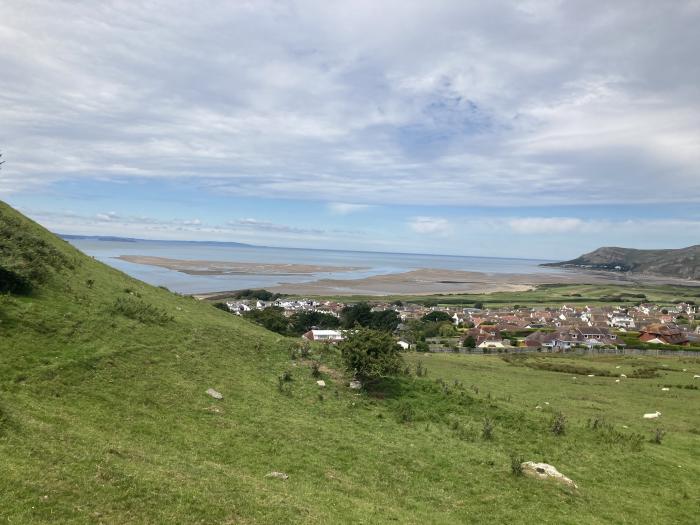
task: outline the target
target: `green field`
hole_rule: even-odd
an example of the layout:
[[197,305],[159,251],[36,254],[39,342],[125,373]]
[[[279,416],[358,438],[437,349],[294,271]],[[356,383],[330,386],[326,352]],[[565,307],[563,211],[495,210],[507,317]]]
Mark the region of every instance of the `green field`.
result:
[[516,305],[535,307],[560,306],[564,304],[571,306],[633,305],[642,302],[652,302],[662,305],[672,305],[684,301],[700,302],[700,286],[668,285],[659,285],[629,282],[625,284],[554,284],[540,285],[531,291],[513,292],[497,292],[482,294],[393,295],[377,296],[350,295],[318,296],[318,300],[327,300],[345,303],[368,302],[390,302],[399,301],[409,303],[446,306],[472,306],[476,303],[482,303],[493,308]]
[[[613,377],[579,377],[507,362],[497,356],[405,355],[411,373],[385,381],[360,393],[349,389],[334,348],[317,347],[306,357],[291,352],[299,345],[204,303],[141,283],[86,257],[0,202],[0,266],[28,279],[32,289],[0,295],[0,523],[640,523],[696,523],[700,498],[700,390],[684,388],[700,370],[700,362],[690,359],[540,359],[629,373],[639,368],[657,368],[658,377],[615,383]],[[577,490],[512,474],[510,457],[549,462],[577,482]],[[311,359],[320,360],[327,387],[320,390],[311,374]],[[550,427],[556,411],[566,415],[565,433],[555,436]],[[599,416],[609,422],[595,430],[587,427],[587,420]],[[668,432],[659,445],[650,441],[657,426]],[[644,421],[641,414],[658,410],[663,414],[659,421]],[[274,470],[290,475],[286,481],[265,476]],[[426,377],[414,374],[418,359],[428,370]],[[225,396],[217,401],[204,392],[213,387]],[[485,420],[493,427],[491,437],[483,435]],[[286,370],[291,381],[279,380]]]

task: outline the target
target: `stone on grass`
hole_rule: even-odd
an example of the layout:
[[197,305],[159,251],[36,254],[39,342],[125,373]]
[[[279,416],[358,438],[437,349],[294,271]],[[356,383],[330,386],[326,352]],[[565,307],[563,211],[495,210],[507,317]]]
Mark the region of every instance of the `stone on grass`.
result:
[[273,478],[277,479],[286,480],[289,478],[289,475],[285,473],[281,472],[274,471],[269,473],[264,477],[269,478]]
[[358,390],[362,388],[362,385],[360,381],[356,380],[352,380],[349,384],[349,388],[354,390]]
[[327,386],[324,380],[317,380],[316,382],[318,386],[322,388]]
[[213,398],[218,400],[223,399],[223,395],[219,392],[212,388],[208,388],[210,389],[207,389],[206,394],[207,394]]
[[558,471],[554,466],[544,463],[538,463],[529,461],[521,464],[523,474],[538,479],[552,479],[557,482],[574,488],[578,488],[575,482]]

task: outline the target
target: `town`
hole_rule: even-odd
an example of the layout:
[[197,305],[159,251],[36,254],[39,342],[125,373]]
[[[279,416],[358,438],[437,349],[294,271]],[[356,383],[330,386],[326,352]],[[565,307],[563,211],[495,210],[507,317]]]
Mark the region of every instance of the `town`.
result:
[[249,298],[224,302],[228,310],[274,329],[266,320],[274,311],[278,326],[284,326],[284,319],[295,320],[302,316],[308,322],[298,330],[305,339],[326,342],[338,342],[344,338],[344,331],[358,324],[365,325],[357,314],[355,323],[349,324],[346,314],[359,307],[389,320],[383,328],[394,333],[399,344],[405,349],[436,352],[513,351],[526,348],[559,351],[574,349],[654,349],[673,348],[700,349],[700,314],[696,305],[691,301],[671,305],[642,302],[636,305],[574,306],[564,304],[556,307],[488,306],[478,303],[474,307],[428,306],[419,303],[396,301],[392,302],[346,303],[305,298],[295,299],[279,297],[268,300]]

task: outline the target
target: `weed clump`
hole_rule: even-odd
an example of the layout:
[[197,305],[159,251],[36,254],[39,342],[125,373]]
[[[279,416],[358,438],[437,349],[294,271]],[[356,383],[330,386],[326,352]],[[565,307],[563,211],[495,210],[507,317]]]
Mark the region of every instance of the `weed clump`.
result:
[[659,445],[661,444],[663,439],[666,434],[666,432],[661,428],[656,428],[653,432],[652,442]]
[[556,435],[563,435],[566,430],[566,417],[560,412],[554,416],[552,421],[551,428],[552,433]]
[[311,374],[313,378],[318,378],[321,376],[320,367],[320,363],[316,361],[314,361],[311,365]]
[[409,403],[403,400],[397,407],[397,414],[398,418],[401,423],[407,423],[412,422],[415,418],[415,410],[413,406]]
[[136,298],[130,298],[120,297],[113,303],[112,310],[116,313],[145,324],[151,324],[162,325],[174,320],[173,316],[169,314],[164,310]]
[[491,419],[487,417],[484,421],[482,429],[482,438],[485,440],[492,440],[494,433],[494,425]]
[[518,454],[512,453],[510,455],[510,466],[512,475],[517,477],[523,475],[523,469],[522,465],[524,458]]

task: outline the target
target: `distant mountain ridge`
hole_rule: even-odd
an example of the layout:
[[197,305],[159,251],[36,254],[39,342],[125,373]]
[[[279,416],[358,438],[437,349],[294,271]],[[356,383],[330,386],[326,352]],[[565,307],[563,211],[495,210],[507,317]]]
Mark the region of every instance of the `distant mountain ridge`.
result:
[[58,236],[65,240],[91,240],[111,242],[128,242],[132,243],[141,242],[162,242],[182,244],[222,245],[241,247],[258,247],[254,245],[244,243],[229,241],[213,241],[181,240],[149,239],[136,238],[112,236],[90,235],[84,235],[62,234],[59,233]]
[[603,247],[569,261],[542,264],[541,266],[558,267],[565,267],[652,275],[693,280],[700,280],[700,245],[694,245],[686,248],[649,250],[614,247]]

